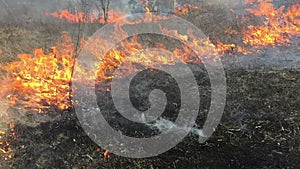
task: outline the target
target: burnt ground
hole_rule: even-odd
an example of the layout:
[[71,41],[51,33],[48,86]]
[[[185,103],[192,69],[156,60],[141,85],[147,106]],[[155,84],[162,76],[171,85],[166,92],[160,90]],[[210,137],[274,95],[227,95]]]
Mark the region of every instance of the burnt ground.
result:
[[[15,131],[17,134],[17,140],[12,140],[12,146],[15,154],[13,158],[5,162],[5,168],[67,168],[171,168],[266,168],[300,168],[300,143],[299,126],[300,122],[299,111],[299,101],[300,74],[298,71],[284,70],[267,70],[261,71],[236,69],[234,70],[226,70],[227,82],[228,83],[227,100],[224,115],[220,124],[213,135],[206,143],[202,144],[198,143],[198,137],[194,135],[190,135],[178,145],[169,151],[156,157],[144,159],[133,159],[120,157],[111,154],[109,158],[103,158],[104,151],[89,139],[81,127],[73,110],[61,112],[61,116],[54,121],[44,123],[34,127],[30,127],[20,124],[15,125]],[[208,90],[209,83],[207,75],[204,71],[198,71],[197,74],[199,84],[203,94],[201,95],[203,102],[200,110],[207,110],[205,104],[209,103]],[[202,120],[200,116],[198,122]]]

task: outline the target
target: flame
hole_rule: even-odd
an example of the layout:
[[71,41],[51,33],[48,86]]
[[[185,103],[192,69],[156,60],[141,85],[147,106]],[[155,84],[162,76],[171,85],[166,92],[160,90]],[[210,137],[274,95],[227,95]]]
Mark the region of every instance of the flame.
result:
[[[11,140],[15,140],[16,138],[16,134],[14,130],[14,124],[11,122],[10,122],[6,125],[8,125],[8,129],[4,130],[0,130],[0,154],[2,159],[7,160],[13,158],[14,154],[12,146],[10,142],[6,140],[8,139],[6,138],[10,138]],[[6,131],[10,130],[9,133],[9,134],[7,134],[8,132]]]
[[189,13],[192,9],[196,9],[199,8],[195,5],[186,3],[187,4],[185,4],[182,6],[175,9],[174,14],[179,15],[185,14]]
[[139,3],[144,6],[144,8],[147,14],[148,13],[151,11],[149,5],[149,1],[147,0],[144,2],[143,0],[139,0],[141,1]]
[[[6,76],[1,79],[2,85],[0,90],[2,95],[10,100],[10,105],[13,107],[21,106],[22,108],[37,109],[41,112],[45,108],[49,108],[54,106],[60,109],[65,109],[72,106],[70,88],[71,79],[75,61],[73,57],[74,55],[74,45],[71,38],[66,35],[63,35],[64,42],[59,43],[53,47],[51,53],[46,53],[41,49],[36,49],[33,54],[22,54],[18,55],[20,61],[14,62],[0,68],[6,72]],[[281,44],[286,44],[290,42],[290,37],[287,35],[300,35],[299,27],[300,5],[295,5],[289,8],[285,11],[283,6],[276,10],[270,0],[266,1],[258,0],[258,2],[253,0],[247,2],[255,5],[255,9],[247,9],[247,11],[257,17],[263,17],[266,24],[256,26],[250,25],[247,30],[243,30],[243,41],[245,45],[256,46],[271,46]],[[103,46],[90,46],[90,52],[97,58],[104,58],[100,64],[98,72],[84,77],[84,79],[91,78],[96,74],[102,79],[110,79],[114,76],[106,75],[126,60],[136,64],[127,65],[129,70],[126,73],[137,70],[137,64],[147,66],[151,66],[159,64],[175,64],[176,60],[172,57],[162,56],[158,53],[152,53],[151,56],[145,54],[150,51],[143,51],[143,47],[136,36],[129,41],[122,42],[120,49],[115,48],[108,52],[105,57],[98,54],[96,50],[105,50],[105,40],[101,39],[94,39],[95,43],[90,44],[100,44]],[[208,39],[199,39],[194,36],[192,32],[187,31],[186,35],[180,34],[175,30],[163,30],[161,31],[167,33],[179,38],[188,45],[202,51],[202,55],[214,56],[217,55],[207,48],[215,47],[218,54],[233,54],[237,53],[248,54],[252,52],[244,48],[243,46],[235,44],[225,44],[219,41],[213,46]],[[194,56],[188,47],[183,46],[175,49],[171,52],[184,62],[192,62],[197,63],[201,62],[199,58]],[[59,14],[54,12],[53,16],[66,19],[71,22],[93,22],[100,21],[95,18],[85,19],[84,14],[79,12],[75,15],[71,14],[67,11],[63,11]],[[149,17],[142,21],[127,21],[115,25],[115,35],[122,37],[127,37],[126,33],[121,27],[126,24],[139,23],[162,19],[167,19],[161,16],[157,16],[151,13],[146,13]],[[186,4],[180,9],[195,8],[191,4]],[[163,44],[159,44],[161,49],[167,49]],[[76,67],[76,69],[84,71],[84,67]],[[226,30],[226,32],[233,32],[238,35],[237,32]],[[143,52],[137,54],[138,50]],[[192,41],[187,40],[192,38]]]
[[253,52],[250,50],[248,50],[241,46],[239,46],[235,44],[225,44],[218,40],[216,46],[216,48],[219,53],[223,55],[229,54],[230,55],[234,55],[238,53],[246,55],[250,54]]
[[[261,52],[260,48],[270,46],[288,46],[292,41],[292,37],[300,37],[300,4],[294,4],[289,7],[282,6],[276,9],[273,4],[273,0],[246,0],[246,4],[250,5],[254,8],[247,8],[246,11],[252,15],[250,17],[242,16],[241,21],[245,24],[247,24],[247,21],[253,19],[251,20],[261,21],[260,24],[254,25],[250,25],[245,29],[240,30],[240,31],[228,29],[224,32],[233,35],[242,35],[242,41],[244,43],[239,45],[235,44],[224,44],[218,40],[216,47],[219,52],[223,54],[232,54],[239,53],[247,55],[248,54]],[[234,9],[230,11],[234,13]]]
[[108,150],[107,149],[104,153],[104,158],[110,158],[110,154]]
[[[106,23],[104,18],[99,16],[99,14],[94,14],[92,13],[88,15],[86,13],[77,11],[75,13],[71,13],[70,11],[66,9],[67,10],[62,10],[51,13],[50,15],[56,18],[60,19],[65,20],[70,23]],[[177,8],[173,11],[173,13],[179,15],[186,14],[192,10],[192,9],[196,9],[199,8],[195,5],[187,3]],[[109,23],[113,22],[119,18],[126,15],[125,13],[118,11],[113,10],[109,10],[108,13],[109,18],[107,22]],[[146,12],[146,13],[150,13],[151,11],[148,0],[145,1],[141,0],[139,2],[144,8]],[[48,12],[45,12],[45,16],[49,16]]]
[[[77,53],[74,50],[75,46],[70,36],[64,31],[61,40],[56,45],[51,48],[51,52],[46,53],[43,49],[35,49],[33,54],[18,54],[19,61],[12,62],[4,66],[0,66],[1,70],[5,71],[5,75],[0,77],[1,82],[0,93],[2,97],[8,99],[10,107],[24,109],[35,110],[40,113],[44,112],[43,110],[51,108],[66,109],[73,106],[76,103],[71,101],[71,81],[73,68],[82,72],[82,78],[72,79],[79,83],[85,83],[88,79],[96,76],[100,79],[104,80],[114,78],[109,74],[123,62],[128,60],[128,65],[125,67],[129,69],[124,74],[130,73],[139,69],[136,64],[147,66],[159,65],[166,64],[170,65],[175,64],[177,59],[187,62],[191,61],[196,62],[200,62],[198,57],[192,58],[190,49],[186,47],[173,49],[172,53],[177,54],[178,58],[167,56],[152,51],[152,53],[146,50],[142,51],[143,47],[136,35],[130,40],[126,40],[120,43],[120,47],[111,50],[104,56],[99,55],[97,51],[105,49],[105,39],[89,39],[102,43],[90,43],[89,50],[95,58],[104,58],[98,66],[99,68],[97,73],[85,74],[84,65],[74,67],[75,61],[74,55]],[[204,52],[210,52],[206,46],[212,47],[207,39],[198,39],[189,32],[194,41],[188,41],[188,36],[179,34],[176,30],[162,30],[163,31],[172,34],[185,42]],[[10,154],[11,150],[9,142],[5,141],[5,137],[6,132],[1,130],[0,137],[4,139],[0,144],[0,151],[4,154]],[[124,23],[116,24],[115,30],[117,35],[121,37],[127,36],[125,32],[122,28],[122,24],[130,24],[133,22],[127,21]],[[154,19],[161,19],[163,18],[153,16],[149,21],[147,17],[144,21],[145,23]],[[165,49],[164,44],[157,44],[161,49]],[[109,158],[109,153],[105,152],[105,157]],[[14,134],[10,137],[15,138]],[[97,44],[101,46],[92,46]],[[13,126],[10,127],[13,131]]]
[[[126,68],[124,75],[138,71],[141,67],[149,67],[157,65],[172,65],[176,64],[178,59],[184,62],[200,63],[202,57],[208,57],[213,62],[218,54],[224,55],[229,54],[233,55],[236,53],[248,54],[252,52],[244,47],[248,45],[257,47],[281,45],[288,45],[291,41],[291,36],[300,36],[300,5],[297,4],[287,8],[283,6],[277,9],[273,5],[271,0],[266,1],[262,0],[247,0],[247,4],[252,4],[255,8],[246,10],[255,17],[265,20],[262,25],[249,25],[246,29],[241,32],[227,29],[226,32],[237,35],[242,34],[243,44],[227,44],[217,41],[216,46],[210,43],[210,38],[201,39],[197,38],[190,29],[185,34],[181,34],[176,30],[168,30],[161,28],[162,32],[176,37],[186,44],[169,51],[177,57],[173,57],[168,55],[162,55],[157,49],[157,52],[145,49],[137,36],[131,38],[120,42],[119,46],[112,49],[103,56],[98,52],[106,49],[105,40],[97,38],[88,40],[94,42],[89,44],[88,48],[90,53],[101,62],[96,63],[98,70],[89,74],[85,74],[86,67],[82,65],[74,67],[76,54],[75,47],[71,37],[65,32],[62,34],[62,38],[52,48],[51,52],[46,52],[42,49],[35,49],[33,54],[18,54],[19,61],[12,62],[0,68],[6,74],[1,76],[0,93],[3,98],[7,98],[9,102],[9,106],[15,108],[35,110],[42,113],[44,109],[57,108],[62,110],[72,107],[74,103],[71,99],[71,82],[73,68],[82,73],[78,79],[72,79],[79,83],[85,83],[87,80],[94,79],[95,75],[99,81],[115,78],[112,74],[117,67],[124,63]],[[78,12],[73,14],[65,10],[50,14],[57,18],[64,19],[72,23],[104,23],[104,19]],[[127,33],[121,27],[126,24],[132,24],[143,23],[166,18],[152,14],[146,5],[147,16],[145,20],[133,21],[128,20],[122,23],[116,24],[115,29],[115,38],[126,37]],[[12,158],[12,149],[10,144],[6,139],[7,131],[0,129],[0,150],[1,154],[8,154],[7,158]],[[175,11],[175,14],[184,14],[197,7],[189,4],[186,4]],[[110,10],[108,22],[113,22],[124,14],[115,12]],[[11,133],[10,138],[17,138],[12,123],[8,123]],[[162,50],[170,50],[163,44],[157,44],[156,47]],[[200,58],[193,53],[189,47],[193,48],[200,52]],[[103,156],[109,157],[109,153],[107,150]],[[81,44],[86,44],[83,39]],[[259,51],[255,48],[255,52]]]
[[253,4],[255,8],[253,9],[245,9],[250,13],[255,16],[263,19],[264,23],[261,25],[256,26],[252,25],[248,26],[248,29],[244,31],[243,36],[244,34],[243,43],[253,46],[274,46],[278,45],[280,46],[289,44],[291,41],[291,35],[296,36],[300,36],[300,5],[298,4],[292,6],[286,9],[285,5],[280,7],[281,8],[276,9],[272,3],[272,0],[258,0],[256,1],[254,0],[248,1],[249,4]]
[[[112,74],[116,68],[125,63],[126,70],[122,76],[123,77],[129,74],[131,74],[145,67],[151,67],[159,65],[175,65],[180,60],[186,63],[190,62],[196,63],[200,63],[201,59],[193,53],[189,47],[194,46],[192,47],[201,53],[199,53],[202,57],[206,57],[210,56],[213,57],[218,54],[211,50],[215,47],[210,43],[209,38],[201,39],[193,35],[192,31],[187,31],[189,35],[184,35],[180,34],[177,30],[168,30],[161,28],[162,31],[179,39],[183,42],[187,44],[176,48],[170,51],[170,55],[166,54],[167,53],[162,54],[161,51],[168,49],[162,44],[156,44],[157,49],[155,51],[143,48],[142,44],[138,40],[138,36],[135,36],[129,40],[124,41],[120,43],[120,47],[114,48],[107,53],[104,57],[99,55],[96,50],[94,53],[92,49],[101,49],[103,43],[101,43],[101,46],[97,46],[89,47],[89,51],[93,54],[95,58],[103,58],[98,68],[97,77],[101,80],[106,80],[110,79],[115,78]],[[100,39],[94,39],[95,42],[90,44],[100,44],[95,41]],[[194,40],[188,40],[189,37]]]
[[5,66],[0,67],[7,74],[1,78],[1,87],[0,92],[3,96],[8,98],[10,102],[10,106],[15,108],[17,107],[35,109],[40,111],[44,108],[48,108],[53,105],[63,109],[70,107],[70,82],[74,59],[73,60],[74,50],[73,52],[74,46],[71,40],[71,38],[64,34],[63,36],[64,42],[59,42],[56,47],[52,47],[52,51],[48,54],[44,53],[43,49],[35,49],[34,54],[18,54],[19,61],[13,62]]

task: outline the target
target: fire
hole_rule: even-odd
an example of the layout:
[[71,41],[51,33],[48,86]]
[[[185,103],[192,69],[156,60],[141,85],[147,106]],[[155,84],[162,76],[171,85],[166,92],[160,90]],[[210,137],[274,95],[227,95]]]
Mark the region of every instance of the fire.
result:
[[104,158],[110,158],[110,154],[109,151],[106,150],[104,153]]
[[[0,92],[2,97],[8,99],[10,107],[17,108],[39,112],[44,112],[45,109],[56,108],[63,110],[73,106],[74,102],[71,101],[71,80],[75,80],[76,83],[85,83],[86,79],[97,75],[93,73],[89,75],[83,74],[81,79],[72,79],[72,73],[73,69],[82,70],[86,69],[83,64],[78,67],[74,67],[76,51],[74,51],[75,46],[71,38],[67,33],[63,33],[61,40],[52,48],[51,52],[46,52],[42,49],[35,49],[33,54],[18,54],[19,60],[0,67],[6,73],[1,78],[1,85]],[[105,59],[98,65],[99,69],[97,73],[98,78],[103,79],[111,79],[112,77],[109,73],[121,64],[123,61],[128,60],[129,64],[125,66],[129,69],[123,74],[127,74],[138,69],[137,64],[147,66],[167,64],[175,64],[175,58],[163,55],[153,52],[149,55],[148,51],[142,51],[143,46],[138,40],[137,35],[130,40],[127,40],[121,43],[119,48],[115,48],[109,51],[105,57],[96,52],[105,48],[105,39],[93,39],[103,43],[91,43],[94,44],[101,44],[101,46],[90,46],[90,50],[95,57]],[[189,36],[180,34],[175,30],[162,30],[171,34],[186,42],[204,52],[208,51],[205,46],[212,47],[207,39],[197,39],[190,34],[194,40],[192,43],[187,40]],[[194,58],[190,56],[191,52],[187,47],[173,49],[172,53],[177,54],[179,59],[187,62],[192,61],[194,62],[199,61],[198,57]],[[4,135],[0,135],[5,140],[0,143],[0,152],[5,154],[11,152],[10,143],[6,141]],[[117,24],[115,28],[116,34],[121,36],[126,36],[125,31],[122,30],[122,24],[131,24],[129,20],[128,23]],[[165,45],[157,44],[161,49],[165,49]],[[105,156],[109,158],[109,153],[105,151]],[[3,130],[2,134],[7,134]],[[147,17],[145,21],[147,22]],[[137,53],[139,51],[143,52]]]
[[[104,18],[98,14],[94,14],[92,13],[88,14],[83,12],[76,11],[75,13],[71,13],[70,11],[66,9],[66,10],[57,11],[50,14],[51,16],[55,17],[56,18],[65,20],[70,23],[106,23]],[[199,8],[195,5],[187,3],[177,8],[172,12],[177,15],[186,14],[192,10],[193,9],[195,9]],[[125,13],[118,11],[113,10],[109,10],[108,13],[108,17],[109,17],[107,22],[110,23],[121,17],[126,15]],[[139,3],[143,6],[146,12],[146,13],[150,13],[151,10],[149,6],[149,2],[147,1],[140,1]],[[49,14],[45,13],[47,17]]]
[[[16,138],[16,133],[14,131],[14,124],[11,122],[10,122],[6,125],[8,125],[8,129],[2,130],[0,130],[0,152],[1,158],[3,158],[5,160],[11,159],[14,156],[13,149],[10,142],[6,140],[8,139],[6,138],[12,138],[10,139],[15,140]],[[7,134],[7,132],[8,130],[10,134]],[[5,124],[8,122],[4,122]],[[2,121],[1,122],[2,124]]]
[[232,55],[234,55],[238,53],[246,55],[252,53],[250,50],[248,50],[241,46],[239,46],[235,44],[225,44],[219,41],[217,41],[216,48],[219,53],[223,55],[227,54]]
[[74,60],[73,57],[74,53],[73,51],[74,47],[70,38],[65,34],[63,37],[65,41],[57,44],[57,46],[53,47],[51,52],[47,54],[44,53],[43,49],[36,49],[33,54],[18,54],[19,61],[13,62],[5,66],[0,66],[1,70],[5,71],[7,75],[2,76],[0,94],[9,99],[11,107],[17,107],[34,109],[40,111],[44,108],[48,108],[51,106],[56,106],[59,108],[64,109],[71,106],[70,100],[70,82]]
[[5,133],[4,132],[0,134],[0,154],[2,154],[2,158],[4,158],[4,160],[7,160],[13,157],[12,149],[10,143],[4,139],[6,139]]
[[263,0],[258,0],[256,1],[252,0],[247,2],[250,4],[254,4],[255,9],[245,9],[250,13],[257,17],[262,18],[265,24],[256,26],[252,25],[248,26],[248,29],[244,31],[243,36],[244,34],[243,43],[253,46],[266,46],[285,45],[291,42],[291,36],[300,36],[300,4],[294,5],[286,9],[285,5],[280,7],[281,8],[276,9],[272,3],[272,0],[265,1]]
[[[133,73],[145,67],[150,67],[160,65],[174,65],[180,60],[186,63],[200,63],[201,61],[199,57],[194,54],[188,46],[190,46],[192,46],[199,51],[201,51],[200,53],[203,57],[212,56],[212,57],[218,55],[211,50],[214,46],[210,42],[208,38],[202,39],[195,37],[191,31],[187,31],[187,35],[183,35],[177,32],[177,30],[167,30],[161,28],[161,31],[173,36],[188,44],[186,47],[185,45],[178,47],[170,51],[171,56],[165,53],[163,54],[160,52],[167,49],[164,44],[156,44],[157,50],[153,51],[154,50],[144,49],[142,44],[138,40],[138,36],[135,36],[128,40],[121,42],[119,48],[114,48],[107,53],[104,57],[92,49],[100,49],[103,47],[103,43],[97,43],[97,41],[105,41],[100,39],[94,39],[92,44],[102,44],[99,46],[95,46],[89,47],[90,51],[95,58],[102,58],[97,74],[98,79],[102,80],[106,80],[110,79],[115,78],[112,74],[116,68],[118,68],[121,64],[125,64],[126,69],[123,76]],[[188,41],[188,37],[195,39],[192,41]]]
[[141,0],[140,1],[139,3],[144,6],[144,8],[147,14],[148,13],[151,11],[149,5],[149,1],[147,0],[144,2]]
[[198,7],[197,6],[192,4],[186,4],[188,3],[185,4],[182,6],[175,9],[174,14],[179,15],[186,14],[192,10],[193,9],[197,9]]
[[[224,32],[234,35],[242,35],[242,45],[232,44],[225,44],[219,41],[217,41],[216,47],[219,52],[223,54],[231,54],[240,53],[246,55],[252,53],[259,53],[261,50],[258,48],[269,46],[284,46],[289,45],[292,41],[292,37],[300,37],[300,4],[295,4],[288,7],[282,6],[277,9],[273,6],[272,0],[246,0],[247,4],[252,6],[254,8],[247,8],[246,11],[250,13],[254,19],[258,21],[262,21],[261,24],[247,26],[247,28],[240,31],[232,30],[229,29]],[[241,19],[244,24],[247,24],[247,21],[251,18],[243,16]],[[234,9],[230,11],[234,13]]]
[[[95,42],[90,44],[89,49],[95,58],[104,58],[97,66],[99,72],[88,74],[84,74],[84,64],[74,68],[77,51],[71,37],[67,33],[63,33],[61,40],[52,48],[51,52],[46,52],[42,49],[35,49],[33,54],[18,54],[19,61],[12,62],[4,66],[0,66],[0,69],[6,73],[1,76],[0,94],[2,98],[8,99],[10,107],[24,109],[35,110],[42,113],[44,109],[55,108],[63,110],[72,107],[75,103],[71,101],[71,79],[77,83],[85,83],[85,79],[93,79],[95,75],[99,80],[108,80],[115,77],[111,73],[125,61],[127,70],[124,73],[124,75],[132,73],[140,69],[141,66],[148,67],[156,65],[172,65],[176,64],[176,59],[179,59],[184,62],[200,63],[201,59],[196,56],[187,46],[189,46],[201,51],[201,57],[210,56],[213,62],[215,55],[236,54],[234,53],[248,54],[254,51],[249,50],[241,45],[258,47],[265,46],[285,45],[291,43],[291,36],[300,36],[300,5],[294,5],[288,8],[283,6],[277,9],[273,5],[271,0],[267,1],[259,0],[247,0],[247,4],[253,4],[254,9],[246,9],[249,13],[256,17],[264,20],[264,25],[249,25],[246,29],[241,32],[243,41],[242,45],[234,44],[227,44],[217,41],[215,46],[211,44],[209,38],[201,39],[195,37],[191,31],[187,30],[186,34],[181,34],[176,30],[167,30],[160,28],[163,33],[171,34],[188,45],[174,48],[170,52],[178,58],[176,58],[167,55],[163,55],[158,51],[143,50],[143,46],[139,41],[137,35],[128,40],[122,41],[119,46],[112,49],[102,57],[97,51],[105,49],[105,39],[88,39]],[[85,14],[80,12],[73,14],[66,10],[50,14],[57,18],[64,19],[72,23],[105,23],[103,18]],[[11,158],[11,144],[5,140],[7,132],[0,128],[0,153],[9,155],[5,158]],[[126,33],[122,28],[123,25],[133,23],[133,21],[127,21],[124,23],[117,24],[115,28],[115,35],[122,37],[126,37]],[[177,14],[184,14],[197,7],[189,4],[186,4],[174,12]],[[109,15],[108,22],[112,22],[124,15],[110,10]],[[76,79],[72,79],[73,68],[82,72],[82,78]],[[149,21],[166,18],[153,15],[148,11],[147,15],[151,15]],[[157,44],[156,46],[162,50],[167,50],[166,44]],[[235,34],[241,33],[233,30],[225,30]],[[14,133],[14,126],[10,124],[9,129]],[[103,155],[109,157],[108,151]],[[10,137],[15,138],[15,133]],[[214,47],[215,51],[211,50]]]
[[[64,42],[59,43],[54,47],[50,53],[46,53],[41,49],[36,49],[33,54],[22,54],[18,55],[20,60],[9,64],[0,68],[6,72],[6,76],[2,77],[1,82],[1,91],[2,95],[8,98],[12,107],[18,107],[42,110],[54,106],[60,109],[65,109],[72,106],[70,88],[71,79],[75,61],[74,57],[74,45],[71,38],[66,35],[63,35]],[[300,35],[299,31],[300,23],[300,6],[296,5],[292,6],[285,11],[283,6],[276,10],[271,1],[264,1],[260,0],[257,2],[251,1],[255,8],[246,10],[255,16],[264,18],[266,24],[256,26],[250,25],[247,29],[243,31],[243,41],[245,45],[256,46],[270,46],[286,44],[290,42],[290,35]],[[105,57],[99,55],[96,50],[104,50],[105,39],[94,39],[96,44],[102,44],[102,46],[91,46],[90,50],[96,58],[104,58],[99,66],[99,72],[96,74],[102,79],[111,79],[113,76],[106,75],[126,60],[132,63],[137,63],[141,65],[148,66],[159,64],[175,64],[176,62],[173,58],[153,53],[151,57],[145,54],[150,51],[143,51],[143,48],[136,35],[129,41],[122,42],[120,49],[115,48],[108,52]],[[212,47],[208,39],[199,39],[193,36],[192,32],[187,31],[186,35],[181,35],[175,30],[162,30],[162,32],[169,33],[178,38],[202,52],[203,55],[216,55],[211,50],[207,50],[207,47]],[[217,41],[215,48],[219,54],[233,54],[237,53],[248,54],[252,52],[237,44],[227,44]],[[197,63],[201,62],[198,57],[194,57],[193,53],[187,47],[183,46],[175,49],[171,52],[184,62],[192,62]],[[72,15],[66,11],[62,11],[61,15],[55,14],[52,15],[67,19],[73,22],[94,22],[97,20],[92,18],[86,20],[83,14]],[[123,36],[127,36],[121,27],[126,24],[130,24],[136,21],[128,21],[115,26],[116,35]],[[127,65],[129,70],[126,74],[136,70],[136,64]],[[154,15],[148,18],[155,19],[166,19],[159,16]],[[163,44],[159,44],[161,49],[167,49]],[[193,38],[193,44],[186,39]],[[184,7],[191,7],[191,5],[186,5]],[[142,51],[138,55],[137,51]],[[75,69],[83,69],[77,67]],[[153,15],[149,12],[148,15]],[[93,73],[90,77],[94,76]],[[225,31],[230,32],[230,30]]]

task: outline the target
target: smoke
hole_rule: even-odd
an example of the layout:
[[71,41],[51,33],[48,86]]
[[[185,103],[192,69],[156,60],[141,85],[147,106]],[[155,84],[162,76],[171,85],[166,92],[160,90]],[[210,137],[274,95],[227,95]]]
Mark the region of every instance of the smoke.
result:
[[[160,118],[158,119],[152,123],[147,123],[147,126],[153,129],[156,129],[161,133],[167,132],[169,129],[174,128],[178,130],[187,131],[189,130],[189,129],[184,127],[178,126],[173,122],[169,120],[162,118]],[[190,130],[190,134],[198,136],[200,138],[206,136],[203,133],[202,129],[198,129],[198,127],[196,126],[192,127]]]
[[5,14],[1,17],[0,16],[0,21],[5,23],[14,22],[19,23],[32,22],[30,21],[45,19],[45,15],[44,17],[45,12],[49,11],[53,11],[61,8],[67,6],[67,1],[63,0],[28,0],[24,1],[20,0],[0,0],[0,13],[1,13]]

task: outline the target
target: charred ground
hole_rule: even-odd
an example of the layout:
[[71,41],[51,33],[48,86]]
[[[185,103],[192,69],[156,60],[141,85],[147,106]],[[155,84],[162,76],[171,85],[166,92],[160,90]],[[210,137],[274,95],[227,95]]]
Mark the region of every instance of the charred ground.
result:
[[[6,167],[19,168],[115,168],[298,168],[300,164],[299,161],[299,148],[300,144],[299,127],[299,89],[300,75],[298,71],[283,70],[279,71],[274,70],[256,71],[238,69],[236,70],[227,70],[228,93],[225,113],[221,123],[211,138],[204,144],[199,144],[197,136],[191,135],[176,147],[167,152],[156,157],[145,159],[130,159],[116,156],[112,154],[108,159],[103,157],[103,150],[90,140],[88,136],[83,131],[76,117],[74,110],[62,111],[59,119],[32,127],[20,124],[15,127],[15,131],[17,134],[17,140],[11,140],[15,151],[14,158],[6,162]],[[208,80],[204,75],[203,82]]]

